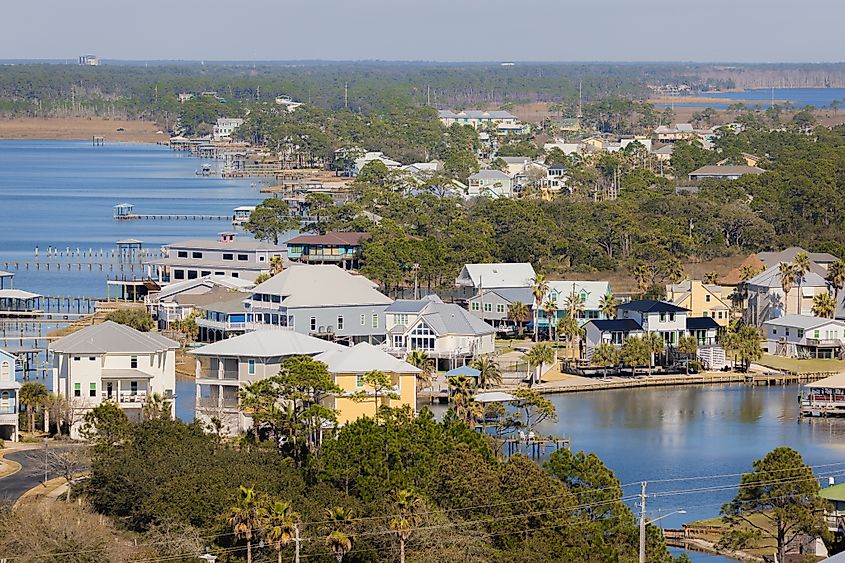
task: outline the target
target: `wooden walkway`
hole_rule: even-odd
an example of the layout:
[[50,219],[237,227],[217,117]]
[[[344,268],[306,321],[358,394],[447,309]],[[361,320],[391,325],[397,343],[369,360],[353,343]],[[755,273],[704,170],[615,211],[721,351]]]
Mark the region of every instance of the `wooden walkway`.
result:
[[128,214],[124,215],[119,215],[114,217],[115,220],[184,220],[207,221],[230,221],[234,218],[230,215],[197,214]]
[[86,262],[36,261],[1,261],[5,269],[9,270],[13,269],[17,270],[60,271],[122,271],[127,272],[144,271],[144,265],[136,262]]

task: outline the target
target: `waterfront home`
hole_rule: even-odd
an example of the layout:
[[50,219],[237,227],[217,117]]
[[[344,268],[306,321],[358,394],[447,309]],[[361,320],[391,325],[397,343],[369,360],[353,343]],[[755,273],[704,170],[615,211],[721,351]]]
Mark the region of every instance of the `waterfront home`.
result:
[[742,165],[726,165],[722,166],[716,165],[707,165],[690,172],[688,175],[689,180],[699,180],[712,179],[723,180],[727,179],[732,180],[737,179],[744,175],[758,175],[762,174],[766,171],[757,167]]
[[658,142],[667,143],[674,143],[680,140],[692,139],[696,137],[696,133],[692,125],[688,123],[677,123],[670,126],[662,125],[658,126],[653,132]]
[[385,165],[390,170],[398,169],[402,166],[401,162],[386,157],[383,152],[375,151],[365,152],[360,158],[355,158],[352,164],[352,168],[347,172],[352,176],[356,176],[369,162],[379,161]]
[[[316,356],[315,359],[324,363],[332,375],[335,384],[342,389],[340,393],[326,399],[326,406],[337,410],[338,424],[342,426],[363,417],[375,417],[378,408],[382,406],[393,408],[410,407],[412,412],[416,412],[417,374],[422,373],[420,369],[367,343],[363,342],[352,347],[329,350]],[[383,390],[377,390],[365,381],[366,374],[373,371],[380,371],[386,375],[391,387]]]
[[232,118],[223,117],[218,118],[213,128],[212,136],[215,141],[230,140],[233,134],[239,127],[243,125],[244,120],[240,118]]
[[534,306],[531,288],[525,287],[484,289],[468,299],[467,306],[470,313],[480,319],[497,328],[517,326],[517,322],[510,318],[510,307],[515,303],[520,302],[527,306],[529,314]]
[[203,303],[197,304],[194,309],[198,314],[195,320],[199,330],[197,341],[202,342],[213,342],[246,333],[249,327],[246,322],[246,313],[244,307],[244,301],[252,294],[243,292],[228,292],[224,294],[218,294],[216,300],[210,297]]
[[807,416],[840,416],[845,415],[845,373],[840,373],[802,386],[800,414]]
[[225,432],[229,434],[239,434],[251,426],[252,420],[240,411],[238,392],[243,385],[277,375],[284,359],[295,356],[314,356],[329,351],[342,349],[341,345],[288,330],[258,330],[203,346],[190,352],[196,357],[196,398],[195,413],[197,420],[208,422],[214,416],[223,422]]
[[365,341],[379,344],[386,336],[385,309],[393,301],[378,291],[377,284],[362,276],[353,274],[333,265],[315,265],[295,264],[254,288],[251,297],[245,300],[246,322],[256,328],[282,328],[313,336],[319,336],[351,344]]
[[686,334],[688,310],[673,304],[661,301],[649,300],[638,300],[620,304],[617,310],[617,318],[635,320],[645,332],[657,332],[663,338],[667,345],[674,346],[682,335]]
[[439,110],[439,118],[445,127],[449,127],[454,124],[466,126],[470,126],[476,129],[485,129],[496,128],[500,125],[506,125],[510,126],[519,125],[519,119],[508,111],[501,110],[493,111],[471,110],[466,110],[455,112],[448,110]]
[[746,282],[745,286],[747,294],[747,307],[744,314],[746,322],[755,326],[761,326],[764,322],[789,314],[811,315],[814,296],[829,292],[825,278],[813,268],[802,276],[801,284],[793,283],[788,293],[784,292],[778,265],[774,265]]
[[511,176],[499,170],[495,170],[485,169],[478,172],[468,177],[468,184],[467,197],[473,197],[484,196],[493,198],[512,197],[514,184]]
[[312,264],[334,264],[345,269],[357,269],[362,251],[363,241],[370,236],[365,232],[349,232],[331,231],[324,234],[313,234],[297,236],[287,242],[287,256],[291,261]]
[[536,275],[531,263],[477,263],[475,264],[465,264],[456,279],[455,286],[468,288],[474,293],[486,289],[511,288],[532,288]]
[[78,438],[82,415],[87,411],[106,401],[113,402],[123,409],[131,420],[138,421],[142,420],[142,408],[147,397],[155,393],[171,401],[171,415],[173,414],[175,391],[175,352],[179,347],[179,343],[152,332],[141,332],[127,326],[109,321],[86,327],[51,343],[49,349],[53,356],[52,389],[69,400],[76,414],[71,426],[71,437]]
[[16,356],[0,348],[0,439],[14,441],[19,441],[19,425],[18,398],[21,385],[16,379]]
[[840,349],[845,343],[845,322],[839,320],[803,315],[788,314],[783,316],[765,321],[762,326],[766,342],[765,346],[770,354],[784,356],[802,358],[836,358],[840,353]]
[[228,276],[253,281],[262,273],[270,271],[273,257],[285,258],[285,251],[283,247],[250,239],[238,239],[232,232],[222,232],[218,240],[191,239],[172,243],[165,246],[166,257],[152,260],[146,261],[148,277],[157,279],[159,283],[198,279],[205,276]]
[[811,270],[820,275],[825,276],[831,264],[839,258],[827,252],[809,252],[800,247],[790,247],[781,251],[773,252],[759,252],[756,256],[762,261],[766,268],[777,266],[781,263],[792,263],[797,255],[803,253],[807,255],[811,265]]
[[233,209],[233,218],[232,223],[234,227],[242,226],[247,223],[250,217],[252,212],[256,209],[256,206],[240,206]]
[[[582,327],[587,321],[605,318],[600,308],[600,302],[603,296],[610,294],[609,282],[603,281],[564,281],[548,281],[548,290],[543,300],[543,304],[549,301],[555,303],[557,310],[551,321],[552,326],[556,325],[557,321],[568,314],[567,306],[571,298],[579,301],[583,309],[575,315]],[[539,326],[549,327],[549,320],[546,316],[545,311],[541,311],[539,317]]]
[[[819,492],[819,496],[828,501],[830,507],[825,510],[825,520],[828,526],[829,531],[833,533],[843,534],[845,531],[845,483],[835,484],[835,477],[828,477],[829,481],[829,486],[822,488]],[[838,556],[818,562],[823,563],[827,561],[842,563],[845,559],[845,552],[841,552]],[[845,387],[838,389],[843,392],[838,395],[843,404],[842,407],[845,408]],[[819,399],[823,400],[836,397],[831,397],[823,394]]]
[[385,347],[387,351],[399,357],[404,357],[413,350],[422,350],[440,366],[451,368],[464,364],[477,355],[493,353],[495,349],[495,328],[474,316],[457,304],[444,303],[434,294],[419,300],[398,300],[385,309],[388,340]]
[[585,343],[586,359],[591,360],[593,353],[597,347],[603,343],[611,344],[618,348],[630,337],[638,337],[642,336],[643,332],[642,326],[634,319],[601,319],[601,320],[589,320],[583,327],[585,335]]
[[687,279],[678,284],[670,284],[666,286],[667,296],[667,301],[677,306],[689,310],[689,317],[708,317],[713,319],[721,326],[727,326],[732,317],[730,303],[723,297],[733,290],[716,285],[705,284],[700,280],[691,280]]
[[226,276],[209,275],[199,278],[172,283],[165,286],[159,291],[145,296],[145,303],[150,313],[156,321],[160,330],[168,329],[173,322],[183,320],[193,313],[197,306],[233,298],[234,294],[250,289],[254,286],[253,282],[245,279]]

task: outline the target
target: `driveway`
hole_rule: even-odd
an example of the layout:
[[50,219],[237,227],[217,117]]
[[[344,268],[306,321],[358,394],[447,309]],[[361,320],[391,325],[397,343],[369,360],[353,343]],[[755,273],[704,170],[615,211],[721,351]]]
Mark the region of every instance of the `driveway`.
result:
[[[13,452],[5,455],[5,459],[17,462],[21,465],[21,469],[15,473],[0,479],[0,501],[15,501],[28,490],[44,482],[44,448],[40,447]],[[58,473],[51,468],[48,472],[48,479],[59,477]],[[49,449],[58,450],[68,449],[68,445],[56,447],[51,444]]]

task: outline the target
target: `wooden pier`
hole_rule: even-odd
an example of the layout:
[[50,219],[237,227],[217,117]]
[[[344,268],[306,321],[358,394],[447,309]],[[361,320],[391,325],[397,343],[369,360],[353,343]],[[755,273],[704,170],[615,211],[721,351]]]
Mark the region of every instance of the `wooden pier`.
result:
[[113,217],[117,220],[180,220],[207,221],[232,221],[232,215],[194,214],[137,214],[133,213]]
[[503,451],[509,456],[518,453],[536,459],[542,458],[548,450],[556,451],[562,448],[570,449],[570,439],[565,437],[540,437],[529,439],[510,438],[498,439],[503,447]]
[[144,272],[144,264],[132,262],[115,262],[83,261],[75,262],[53,261],[1,261],[5,269],[49,271],[95,271]]

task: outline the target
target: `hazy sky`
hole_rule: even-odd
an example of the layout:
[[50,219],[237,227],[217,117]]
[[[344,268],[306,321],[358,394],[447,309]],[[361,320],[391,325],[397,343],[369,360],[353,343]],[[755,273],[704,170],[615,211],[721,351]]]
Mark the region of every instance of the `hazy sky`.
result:
[[30,0],[26,2],[3,2],[2,15],[5,24],[0,35],[0,59],[72,58],[88,52],[107,59],[280,60],[307,59],[357,59],[457,61],[546,60],[804,62],[845,61],[841,34],[845,3],[840,0],[280,0]]

